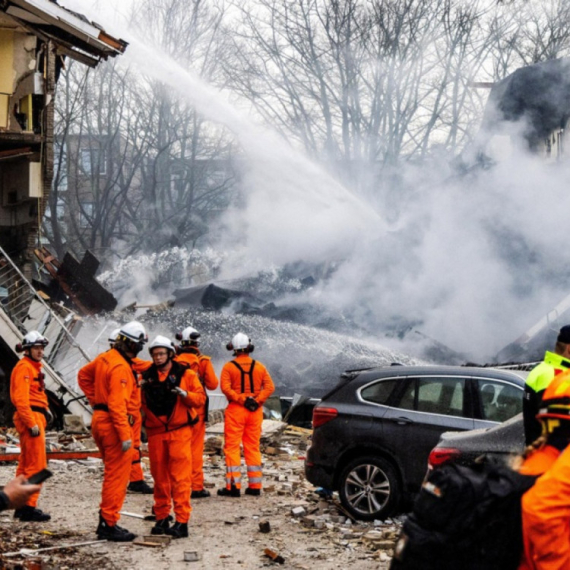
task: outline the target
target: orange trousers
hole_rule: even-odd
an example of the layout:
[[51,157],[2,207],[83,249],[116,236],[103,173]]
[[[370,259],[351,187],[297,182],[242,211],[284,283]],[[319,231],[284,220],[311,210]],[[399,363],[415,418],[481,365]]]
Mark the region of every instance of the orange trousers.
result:
[[169,516],[173,503],[176,521],[182,523],[188,523],[191,512],[190,498],[192,482],[192,449],[191,445],[192,429],[189,425],[182,428],[168,432],[149,435],[148,440],[150,464],[151,471],[154,481],[154,511],[157,520],[163,520]]
[[[125,500],[133,456],[133,449],[123,452],[121,446],[121,441],[107,412],[96,410],[93,415],[92,424],[92,435],[100,451],[104,464],[104,470],[101,501],[100,506],[101,515],[109,525],[114,526],[120,518],[119,512]],[[134,442],[134,433],[131,438]]]
[[144,480],[144,476],[141,461],[142,457],[141,448],[141,439],[142,417],[139,415],[132,427],[134,439],[133,440],[133,456],[130,473],[129,481],[134,482]]
[[226,409],[225,414],[224,439],[224,451],[226,462],[226,488],[230,490],[233,484],[237,489],[241,489],[241,467],[240,444],[243,443],[244,457],[246,461],[249,487],[253,489],[262,489],[262,459],[260,449],[261,430],[263,418],[263,410],[261,406],[255,413],[248,410],[243,406],[231,401]]
[[567,447],[558,457],[547,472],[539,478],[533,487],[524,494],[522,501],[524,549],[524,558],[518,569],[523,570],[570,570],[570,447]]
[[[38,412],[32,411],[36,423],[40,429],[40,434],[36,437],[32,437],[28,429],[21,420],[17,412],[14,415],[14,423],[19,435],[21,451],[16,476],[23,475],[27,478],[47,467],[46,449],[45,442],[45,434],[46,420],[44,415]],[[39,497],[39,492],[31,495],[26,504],[29,506],[36,507]]]
[[206,428],[205,417],[203,414],[199,414],[197,423],[192,428],[192,491],[199,491],[204,489],[203,457]]

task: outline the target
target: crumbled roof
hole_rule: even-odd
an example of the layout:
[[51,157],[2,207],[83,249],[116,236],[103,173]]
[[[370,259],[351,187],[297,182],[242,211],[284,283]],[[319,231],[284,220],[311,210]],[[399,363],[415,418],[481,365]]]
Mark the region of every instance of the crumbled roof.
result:
[[50,39],[57,45],[60,52],[91,66],[96,65],[100,60],[115,56],[124,52],[128,44],[124,40],[113,37],[105,32],[101,26],[89,20],[83,15],[59,5],[56,0],[0,0],[0,12],[9,16],[16,24],[45,40]]
[[570,58],[560,58],[539,63],[518,69],[501,81],[495,84],[491,91],[484,121],[488,127],[494,126],[493,130],[500,130],[505,124],[517,122],[525,118],[527,123],[523,134],[531,147],[540,140],[545,138],[557,128],[564,128],[570,115]]

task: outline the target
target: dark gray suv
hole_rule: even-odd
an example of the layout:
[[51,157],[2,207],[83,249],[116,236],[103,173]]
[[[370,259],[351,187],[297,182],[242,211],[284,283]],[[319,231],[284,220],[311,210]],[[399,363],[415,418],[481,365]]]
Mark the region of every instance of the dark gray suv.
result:
[[433,366],[412,367],[392,366],[343,373],[339,384],[323,398],[313,411],[313,438],[305,463],[306,478],[315,485],[338,491],[344,507],[356,518],[364,520],[381,519],[394,513],[403,499],[419,490],[427,468],[428,456],[443,432],[468,430],[493,426],[521,413],[524,383],[522,377],[513,372],[488,368]]

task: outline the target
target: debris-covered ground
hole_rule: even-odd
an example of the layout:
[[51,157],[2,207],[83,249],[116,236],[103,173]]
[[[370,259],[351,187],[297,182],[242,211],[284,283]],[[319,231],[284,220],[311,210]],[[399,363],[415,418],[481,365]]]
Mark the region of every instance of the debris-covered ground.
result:
[[[206,484],[213,497],[194,501],[189,538],[173,541],[167,545],[143,545],[102,542],[73,549],[48,551],[32,556],[4,557],[4,566],[10,568],[58,569],[93,568],[103,569],[254,568],[272,567],[304,569],[316,568],[325,569],[348,568],[354,569],[387,568],[400,525],[399,521],[360,523],[350,520],[339,508],[335,499],[321,499],[303,476],[303,457],[310,431],[267,420],[264,425],[265,488],[261,497],[221,498],[214,493],[224,481],[224,462],[220,452],[222,441],[219,424],[211,427],[206,447],[205,466]],[[39,507],[53,515],[51,522],[44,524],[15,522],[9,512],[0,514],[0,549],[3,554],[16,552],[23,548],[34,549],[96,540],[95,532],[103,466],[97,458],[75,461],[49,461],[55,476],[44,485]],[[128,494],[123,511],[140,515],[150,515],[153,496]],[[142,543],[154,523],[124,515],[119,523],[138,535],[137,541]],[[0,464],[0,481],[7,481],[14,475],[16,465],[12,464]],[[186,551],[189,558],[198,557],[198,561],[184,561]]]

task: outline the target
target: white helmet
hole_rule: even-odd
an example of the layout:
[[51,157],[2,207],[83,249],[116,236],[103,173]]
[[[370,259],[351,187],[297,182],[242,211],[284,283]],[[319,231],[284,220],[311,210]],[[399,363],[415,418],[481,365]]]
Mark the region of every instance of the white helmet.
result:
[[118,336],[121,331],[121,329],[119,328],[115,328],[111,333],[108,338],[108,342],[112,343],[113,345],[115,341],[116,341]]
[[37,331],[33,330],[27,333],[23,338],[22,342],[16,346],[16,351],[21,352],[34,346],[47,346],[49,343],[48,339]]
[[227,348],[229,350],[235,350],[233,351],[243,350],[248,352],[252,352],[254,347],[251,343],[251,341],[248,336],[240,332],[235,335],[230,343],[228,343]]
[[182,345],[187,345],[192,344],[198,347],[198,340],[201,334],[197,330],[190,326],[186,328],[180,333],[176,333],[176,339],[182,341]]
[[120,328],[116,338],[117,341],[120,337],[124,337],[125,340],[129,340],[134,342],[138,342],[143,344],[148,341],[148,337],[146,331],[144,327],[140,322],[136,321],[131,321]]
[[175,352],[175,348],[174,344],[170,339],[166,337],[161,335],[157,335],[153,340],[148,347],[148,351],[152,356],[152,352],[155,348],[159,348],[159,347],[168,349],[170,351]]

